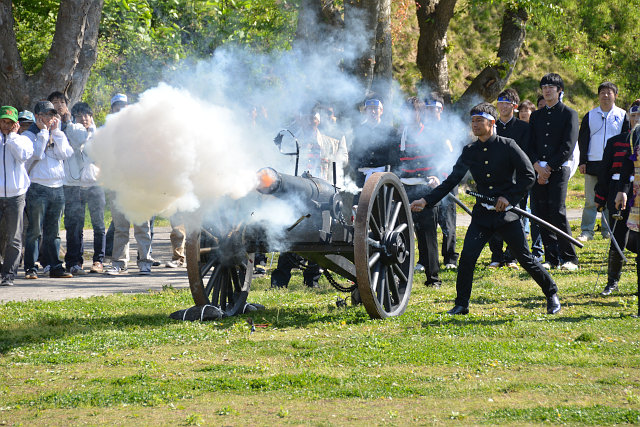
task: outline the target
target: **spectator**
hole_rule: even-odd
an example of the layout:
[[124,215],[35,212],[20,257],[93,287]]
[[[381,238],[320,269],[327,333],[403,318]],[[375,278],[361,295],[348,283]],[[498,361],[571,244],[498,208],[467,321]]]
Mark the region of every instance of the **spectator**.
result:
[[[582,214],[581,225],[581,233],[577,239],[584,242],[593,239],[597,213],[597,209],[594,197],[594,189],[597,183],[604,151],[608,140],[612,137],[619,134],[626,134],[629,129],[629,119],[624,109],[614,105],[619,90],[616,85],[610,82],[604,82],[598,86],[598,94],[599,106],[591,110],[584,116],[579,129],[578,142],[580,149],[579,171],[584,175],[585,189],[585,202]],[[602,231],[603,237],[608,238],[608,232],[603,226]],[[608,215],[609,211],[605,209],[602,215]]]
[[[565,84],[559,74],[549,73],[542,77],[540,84],[545,102],[545,107],[532,113],[530,118],[531,132],[530,157],[537,175],[537,180],[532,189],[532,203],[534,213],[566,233],[572,234],[566,215],[566,208],[565,204],[570,173],[569,161],[573,154],[578,135],[578,114],[561,101]],[[545,248],[546,268],[557,267],[571,271],[578,269],[578,259],[574,248],[571,243],[563,239],[558,240],[556,236],[542,227],[540,230]]]
[[[497,130],[497,135],[514,140],[520,149],[526,153],[530,142],[530,130],[528,124],[516,118],[514,114],[517,106],[520,101],[519,96],[516,90],[511,88],[503,91],[498,95],[497,104],[497,109],[499,116],[496,126]],[[513,269],[519,269],[514,256],[508,248],[503,252],[503,241],[502,237],[498,235],[494,235],[489,241],[489,246],[492,254],[490,268],[497,268],[504,265]],[[519,201],[519,207],[526,210],[528,193]],[[524,223],[521,217],[521,221],[524,229]]]
[[83,237],[85,214],[85,206],[88,206],[94,235],[93,262],[90,272],[95,273],[103,273],[105,238],[104,212],[105,208],[105,192],[97,183],[98,169],[84,151],[96,129],[91,108],[85,102],[79,102],[74,105],[71,111],[74,122],[67,125],[65,133],[74,151],[74,155],[64,161],[65,171],[64,191],[65,201],[65,210],[64,223],[66,231],[67,249],[65,260],[67,270],[74,275],[83,275],[87,273],[82,269],[84,248]]
[[518,119],[519,119],[527,123],[529,123],[530,116],[532,112],[536,110],[536,106],[530,101],[528,100],[524,100],[519,104],[517,108],[518,112]]
[[20,125],[20,128],[18,132],[20,134],[24,133],[31,125],[31,124],[35,122],[35,119],[33,113],[27,110],[25,110],[20,112],[18,116],[18,120]]
[[39,101],[34,108],[36,121],[23,135],[27,137],[32,141],[34,150],[33,155],[26,166],[31,182],[29,189],[26,195],[26,210],[28,222],[25,247],[24,264],[27,279],[38,279],[35,263],[41,253],[44,266],[49,266],[49,276],[56,278],[68,278],[73,277],[71,273],[66,272],[59,258],[60,240],[59,233],[60,219],[64,205],[64,193],[63,189],[64,173],[63,161],[73,155],[73,151],[65,135],[60,129],[60,118],[51,102],[47,101]]
[[[121,110],[126,106],[128,102],[128,98],[126,94],[118,93],[111,98],[111,114],[117,113]],[[113,246],[114,238],[114,225],[112,220],[106,233],[105,240],[105,257],[112,257]]]
[[65,131],[68,124],[72,122],[72,115],[68,108],[69,101],[67,97],[63,92],[55,91],[48,96],[47,100],[53,104],[61,120],[60,127],[61,131]]
[[28,189],[30,182],[24,163],[33,155],[33,145],[29,139],[18,134],[20,127],[17,110],[10,106],[2,106],[0,110],[0,135],[2,139],[2,160],[0,168],[0,220],[3,225],[3,245],[0,249],[3,257],[0,267],[1,280],[0,286],[12,286],[17,272],[22,248],[23,212],[25,205],[25,195]]
[[169,218],[171,227],[170,238],[172,249],[172,260],[166,263],[164,267],[171,268],[176,268],[184,266],[186,262],[185,259],[185,248],[186,234],[184,222],[181,213],[176,213]]

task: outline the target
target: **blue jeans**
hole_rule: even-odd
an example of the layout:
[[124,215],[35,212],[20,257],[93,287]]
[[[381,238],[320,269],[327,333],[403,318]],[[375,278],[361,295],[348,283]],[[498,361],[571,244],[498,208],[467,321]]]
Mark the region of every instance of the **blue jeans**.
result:
[[83,254],[84,250],[83,237],[85,214],[85,205],[88,205],[94,236],[94,249],[93,262],[103,262],[105,250],[105,226],[104,221],[105,199],[104,190],[98,186],[85,187],[77,186],[64,186],[65,208],[64,224],[66,229],[67,251],[65,257],[65,263],[68,270],[75,265],[82,266],[83,262]]
[[[26,210],[28,222],[25,247],[24,264],[25,270],[34,269],[36,261],[41,253],[44,265],[51,265],[51,271],[58,271],[63,269],[59,256],[60,242],[59,232],[60,220],[64,205],[64,192],[62,187],[54,188],[32,183],[26,195]],[[41,248],[39,242],[42,237]]]
[[13,280],[17,273],[22,245],[23,213],[25,205],[25,195],[15,196],[17,197],[0,198],[0,220],[3,224],[2,230],[5,234],[3,240],[5,244],[5,248],[0,248],[0,251],[4,256],[1,267],[1,276]]
[[[595,186],[598,181],[598,177],[594,175],[584,174],[585,184],[585,202],[581,220],[581,234],[593,237],[598,212],[595,202]],[[606,228],[603,226],[600,231],[604,236],[607,232]],[[608,217],[609,212],[605,209],[601,215]]]

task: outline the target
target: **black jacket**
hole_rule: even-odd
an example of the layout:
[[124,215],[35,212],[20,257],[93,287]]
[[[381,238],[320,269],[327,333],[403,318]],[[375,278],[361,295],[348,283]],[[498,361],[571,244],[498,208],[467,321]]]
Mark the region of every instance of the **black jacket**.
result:
[[513,117],[508,123],[502,123],[499,119],[496,123],[497,134],[500,136],[513,139],[524,152],[527,153],[529,149],[531,133],[529,124],[519,119]]
[[398,164],[399,158],[397,149],[400,139],[399,135],[394,128],[381,123],[373,127],[365,123],[357,127],[354,131],[354,139],[352,147],[349,150],[349,159],[350,173],[356,183],[359,187],[363,187],[365,176],[357,169],[365,167],[370,167],[391,166],[391,170],[395,170]]
[[[533,185],[535,180],[534,169],[526,154],[521,150],[513,139],[494,135],[484,142],[478,140],[465,146],[451,173],[445,181],[424,197],[428,206],[432,206],[444,197],[462,180],[467,171],[471,173],[477,185],[477,191],[481,194],[497,198],[503,196],[515,207]],[[474,218],[478,212],[480,217],[486,217],[492,224],[497,217],[505,222],[513,221],[519,219],[518,215],[510,211],[498,213],[494,211],[489,211],[477,203],[474,207]]]
[[552,170],[557,170],[567,161],[572,157],[574,148],[578,138],[579,124],[578,113],[561,102],[559,102],[550,108],[544,107],[533,112],[530,117],[531,137],[531,142],[528,154],[532,163],[542,161],[546,161]]

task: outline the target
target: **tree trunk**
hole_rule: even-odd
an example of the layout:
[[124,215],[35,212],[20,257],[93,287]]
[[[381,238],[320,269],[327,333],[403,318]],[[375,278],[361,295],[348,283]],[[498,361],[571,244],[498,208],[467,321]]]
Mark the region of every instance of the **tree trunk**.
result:
[[391,93],[391,83],[393,78],[392,59],[391,19],[391,0],[380,0],[379,5],[376,33],[375,52],[375,60],[373,73],[372,90],[378,96],[385,100],[390,101]]
[[416,10],[420,33],[417,51],[417,66],[421,73],[423,84],[431,90],[440,92],[448,103],[451,97],[449,86],[449,82],[447,58],[447,30],[455,8],[456,0],[416,0]]
[[366,92],[370,92],[372,88],[376,58],[376,39],[378,23],[378,0],[347,0],[345,3],[345,24],[346,36],[344,39],[345,49],[349,57],[347,59],[347,66],[350,71],[361,83]]
[[528,13],[523,8],[515,9],[511,9],[507,7],[504,12],[502,28],[498,53],[498,63],[487,67],[475,78],[458,101],[456,107],[465,110],[471,107],[475,99],[479,97],[488,102],[495,100],[500,92],[504,89],[516,64],[521,46],[525,39],[526,33],[525,25],[528,18]]
[[95,61],[98,31],[103,4],[103,0],[61,0],[52,46],[41,70],[33,76],[26,76],[16,44],[11,0],[0,0],[0,82],[0,93],[5,94],[4,101],[20,109],[32,109],[35,102],[48,96],[51,92],[58,90],[67,93],[72,104],[79,100],[85,87],[89,72]]
[[344,28],[344,22],[341,16],[341,11],[335,7],[332,0],[302,0],[299,9],[294,46],[306,53],[315,52],[326,49],[335,44],[335,40],[339,31]]

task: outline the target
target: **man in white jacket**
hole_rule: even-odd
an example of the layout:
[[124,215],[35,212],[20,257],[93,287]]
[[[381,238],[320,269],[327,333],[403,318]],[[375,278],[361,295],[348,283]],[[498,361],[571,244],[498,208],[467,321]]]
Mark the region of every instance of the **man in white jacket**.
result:
[[22,244],[23,214],[25,203],[25,197],[30,181],[24,164],[33,154],[32,144],[27,138],[18,134],[20,127],[18,120],[18,111],[12,106],[2,106],[0,110],[0,135],[2,142],[0,157],[0,221],[4,221],[4,229],[7,234],[3,240],[7,239],[4,247],[0,251],[5,255],[0,269],[1,277],[0,286],[11,286],[17,273]]
[[[36,105],[34,111],[37,121],[23,135],[30,139],[33,144],[33,155],[26,166],[31,182],[26,198],[26,210],[28,222],[25,247],[24,264],[27,279],[38,279],[35,263],[40,253],[42,253],[43,266],[50,265],[49,277],[66,278],[73,277],[70,273],[66,272],[59,257],[60,240],[59,233],[59,225],[64,203],[64,194],[63,190],[64,172],[63,161],[73,155],[73,150],[64,134],[60,129],[60,119],[52,103],[48,101],[39,101]],[[42,243],[41,248],[39,242],[42,237]]]
[[90,272],[102,274],[105,248],[105,226],[104,222],[105,202],[105,192],[97,183],[98,169],[84,151],[96,129],[93,119],[93,112],[87,103],[79,102],[74,105],[71,111],[74,122],[67,125],[65,133],[75,154],[64,161],[65,172],[64,183],[65,212],[64,223],[66,232],[67,250],[65,257],[65,263],[67,270],[74,275],[82,275],[87,273],[82,269],[83,260],[83,237],[85,214],[85,205],[88,205],[94,235],[93,262]]

